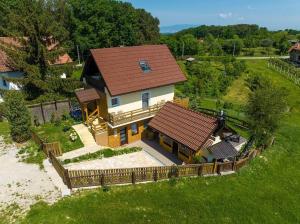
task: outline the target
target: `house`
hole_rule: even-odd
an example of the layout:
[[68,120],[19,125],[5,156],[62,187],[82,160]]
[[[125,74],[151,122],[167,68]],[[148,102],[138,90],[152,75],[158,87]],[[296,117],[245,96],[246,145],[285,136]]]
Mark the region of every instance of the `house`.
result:
[[85,64],[81,79],[85,84],[85,89],[74,91],[81,108],[83,120],[91,130],[97,144],[104,146],[115,147],[134,142],[145,137],[157,142],[160,146],[186,163],[193,163],[196,156],[202,157],[204,161],[220,161],[234,159],[237,155],[244,142],[239,136],[234,137],[234,133],[228,132],[225,127],[224,112],[217,117],[193,111],[188,108],[188,100],[174,98],[175,83],[186,82],[186,78],[166,45],[149,45],[145,46],[121,47],[98,49],[92,49],[90,55]]
[[[0,48],[0,90],[19,90],[20,88],[18,85],[8,80],[11,78],[15,79],[16,78],[21,78],[23,77],[23,73],[19,71],[17,71],[9,65],[8,60],[7,54],[2,50]],[[8,46],[17,47],[21,47],[21,45],[16,38],[8,37],[0,37],[0,44],[3,44]],[[69,63],[73,62],[72,61],[71,57],[66,53],[61,55],[60,55],[55,62],[51,63],[51,65],[56,66],[63,65]],[[49,50],[50,51],[58,45],[54,43],[49,43],[48,51]],[[3,101],[2,97],[0,92],[0,102]],[[62,78],[66,75],[62,74]]]
[[292,62],[300,64],[300,43],[297,43],[289,49],[290,59]]
[[219,127],[217,118],[201,113],[196,112],[168,101],[150,122],[149,126],[154,132],[161,146],[169,152],[174,154],[181,160],[187,163],[192,163],[195,156],[202,156],[203,150],[214,144],[214,138],[213,136]]
[[185,76],[180,69],[170,51],[166,45],[147,45],[145,46],[121,47],[98,49],[92,49],[89,57],[86,62],[82,75],[82,80],[86,85],[86,89],[77,91],[75,93],[82,109],[84,121],[90,126],[93,134],[97,143],[101,145],[107,145],[111,147],[116,147],[139,140],[145,135],[144,130],[148,127],[148,123],[162,107],[166,102],[174,100],[174,84],[187,80]]

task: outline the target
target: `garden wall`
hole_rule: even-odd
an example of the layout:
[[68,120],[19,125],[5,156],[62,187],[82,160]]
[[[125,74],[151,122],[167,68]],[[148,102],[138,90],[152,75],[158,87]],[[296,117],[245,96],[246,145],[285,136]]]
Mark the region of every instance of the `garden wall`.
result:
[[34,123],[35,118],[41,124],[43,124],[50,121],[52,116],[52,114],[54,114],[60,118],[63,114],[68,113],[71,111],[71,101],[68,99],[65,100],[62,100],[44,103],[31,105],[28,106],[29,111],[31,115],[32,123]]

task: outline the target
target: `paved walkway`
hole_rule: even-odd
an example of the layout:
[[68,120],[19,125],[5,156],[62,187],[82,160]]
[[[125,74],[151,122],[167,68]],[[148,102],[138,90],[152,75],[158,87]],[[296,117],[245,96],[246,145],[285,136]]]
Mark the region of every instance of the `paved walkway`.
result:
[[174,164],[181,165],[182,163],[176,156],[168,152],[161,147],[157,142],[148,140],[145,139],[145,140],[138,141],[128,145],[125,147],[139,147],[143,148],[143,150],[158,160],[162,163],[167,166],[174,165]]
[[96,152],[105,148],[109,148],[107,147],[96,145],[92,145],[90,146],[84,147],[79,149],[68,152],[63,154],[62,156],[58,157],[58,159],[62,160],[75,158],[76,157],[87,154]]
[[79,136],[85,147],[89,146],[96,145],[96,143],[93,137],[93,136],[89,130],[88,127],[83,124],[80,124],[72,126]]
[[107,169],[128,168],[146,167],[159,166],[163,166],[164,164],[159,161],[155,158],[146,152],[145,151],[141,151],[139,152],[131,153],[113,157],[100,159],[89,161],[85,161],[83,162],[64,165],[64,167],[71,170],[82,169]]

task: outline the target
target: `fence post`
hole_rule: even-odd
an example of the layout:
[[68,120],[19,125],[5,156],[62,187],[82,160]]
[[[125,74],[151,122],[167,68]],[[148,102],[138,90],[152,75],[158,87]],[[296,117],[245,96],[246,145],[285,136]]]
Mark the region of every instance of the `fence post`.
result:
[[68,169],[64,169],[64,181],[68,188],[71,189],[72,189],[71,183],[69,175]]
[[235,156],[232,166],[232,171],[235,171],[236,169],[236,158]]
[[135,184],[136,182],[136,178],[135,173],[136,172],[132,171],[132,184]]
[[217,165],[217,161],[215,159],[213,169],[213,174],[217,173],[216,172]]
[[102,173],[100,178],[100,182],[102,187],[105,185],[104,174]]
[[154,181],[157,182],[158,178],[158,173],[157,168],[155,168],[154,173],[153,177],[154,175]]
[[203,170],[203,165],[201,164],[198,168],[198,176],[202,176]]
[[46,122],[44,113],[43,104],[42,103],[40,104],[41,110],[43,121],[44,125]]

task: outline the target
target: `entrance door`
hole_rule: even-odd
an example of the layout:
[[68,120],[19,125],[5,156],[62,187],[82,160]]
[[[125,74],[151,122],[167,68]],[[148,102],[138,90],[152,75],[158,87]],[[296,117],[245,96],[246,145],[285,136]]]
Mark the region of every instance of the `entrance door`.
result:
[[178,143],[177,143],[173,141],[172,152],[173,154],[177,156],[178,154]]
[[127,128],[125,127],[123,128],[121,128],[120,131],[120,144],[122,145],[127,144]]
[[143,109],[147,109],[149,106],[150,93],[146,92],[147,93],[142,93],[142,107]]

